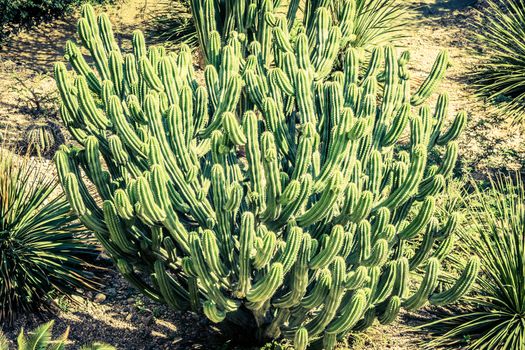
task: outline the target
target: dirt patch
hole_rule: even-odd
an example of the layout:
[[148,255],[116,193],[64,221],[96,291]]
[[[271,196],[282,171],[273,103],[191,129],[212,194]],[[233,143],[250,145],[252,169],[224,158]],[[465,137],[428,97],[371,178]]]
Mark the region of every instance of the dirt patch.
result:
[[224,342],[219,333],[215,332],[206,319],[192,313],[185,313],[175,312],[162,305],[151,302],[137,293],[118,273],[110,269],[103,281],[104,285],[100,291],[78,291],[78,295],[73,296],[73,300],[61,299],[56,300],[57,305],[56,314],[38,317],[33,315],[21,318],[10,328],[1,326],[8,338],[14,340],[20,328],[30,330],[43,322],[53,319],[55,323],[54,331],[56,335],[62,334],[66,328],[70,327],[70,348],[74,350],[89,342],[96,341],[102,341],[113,345],[120,349],[146,350],[163,349],[197,349],[216,348]]
[[[70,14],[65,18],[42,23],[29,30],[25,30],[4,40],[0,49],[0,130],[7,134],[6,138],[14,143],[23,142],[24,136],[29,126],[41,123],[51,123],[57,126],[61,125],[58,115],[58,98],[55,83],[53,77],[53,64],[58,61],[63,61],[64,49],[67,40],[78,40],[76,25],[79,15],[78,11]],[[117,1],[115,5],[99,5],[96,10],[107,12],[112,22],[117,42],[124,48],[129,47],[133,29],[146,30],[151,19],[169,3],[144,0],[128,0],[126,1]]]

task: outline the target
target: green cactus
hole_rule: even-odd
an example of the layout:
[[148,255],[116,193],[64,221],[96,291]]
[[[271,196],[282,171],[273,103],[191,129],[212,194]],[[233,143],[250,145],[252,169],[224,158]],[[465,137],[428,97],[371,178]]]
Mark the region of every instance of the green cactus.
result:
[[39,157],[52,155],[62,141],[60,131],[58,127],[52,123],[37,123],[36,125],[32,125],[26,129],[24,137],[26,152],[31,154],[34,153]]
[[[454,142],[464,124],[461,120],[444,132],[439,121],[445,118],[446,99],[441,98],[433,115],[426,106],[413,116],[411,102],[423,103],[442,77],[443,64],[437,64],[415,97],[409,93],[407,72],[400,73],[409,58],[405,54],[398,60],[394,47],[376,48],[368,62],[354,48],[347,51],[341,72],[326,74],[334,69],[332,39],[340,37],[325,8],[310,14],[317,31],[300,34],[294,43],[282,18],[269,14],[265,21],[279,28],[274,36],[258,36],[242,49],[240,36],[233,33],[222,47],[219,41],[210,46],[211,62],[204,71],[205,86],[197,81],[187,46],[174,53],[146,45],[139,31],[133,35],[133,53],[123,54],[109,38],[112,29],[106,19],[93,20],[91,10],[85,10],[79,28],[83,43],[95,58],[92,66],[78,63],[79,57],[67,55],[78,77],[74,81],[63,63],[56,64],[55,73],[63,104],[62,117],[81,146],[60,148],[56,156],[57,171],[73,208],[85,225],[93,230],[126,278],[144,293],[177,309],[201,311],[214,323],[236,323],[264,338],[286,337],[302,349],[312,342],[331,347],[348,332],[369,327],[377,316],[384,324],[394,320],[401,306],[414,309],[429,301],[440,304],[458,299],[473,282],[478,266],[474,261],[450,291],[435,292],[441,257],[454,241],[436,245],[452,235],[458,219],[453,215],[441,224],[434,217],[435,196],[444,191],[458,152]],[[409,291],[410,272],[421,265],[427,270],[418,291]],[[428,151],[444,154],[434,168],[427,162]],[[94,184],[103,202],[94,199],[85,180]],[[214,40],[217,36],[212,22],[204,34]],[[247,27],[259,17],[242,17]],[[407,130],[411,136],[407,142],[397,142]],[[413,257],[407,244],[420,246]],[[202,8],[203,13],[216,10],[208,6]],[[264,1],[264,8],[272,8],[272,2]],[[253,14],[254,8],[238,9]]]
[[[319,45],[311,60],[311,64],[320,77],[331,73],[331,66],[341,48],[358,47],[361,51],[379,45],[393,42],[405,36],[401,24],[405,16],[403,7],[394,0],[349,0],[309,1],[301,7],[298,0],[287,2],[276,0],[191,0],[188,9],[192,19],[181,32],[196,33],[197,40],[190,34],[184,38],[192,44],[199,43],[206,62],[217,67],[219,63],[218,54],[221,43],[229,43],[233,36],[237,42],[236,47],[237,53],[247,50],[251,43],[253,37],[260,43],[260,58],[266,62],[282,59],[281,54],[272,53],[272,45],[285,53],[293,52],[291,41],[287,37],[305,31],[308,45]],[[178,36],[177,29],[172,37]],[[303,30],[297,30],[297,26],[301,26]],[[174,29],[168,28],[168,32]]]

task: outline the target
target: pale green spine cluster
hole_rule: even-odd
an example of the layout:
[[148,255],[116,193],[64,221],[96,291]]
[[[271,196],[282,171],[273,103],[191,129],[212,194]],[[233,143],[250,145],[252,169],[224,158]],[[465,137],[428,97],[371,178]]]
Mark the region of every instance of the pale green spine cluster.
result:
[[[412,96],[406,70],[407,54],[398,57],[393,47],[376,48],[367,63],[355,48],[346,51],[342,70],[331,73],[337,56],[340,30],[323,8],[310,15],[318,29],[313,35],[300,34],[292,43],[284,20],[267,21],[282,29],[250,43],[247,57],[240,52],[240,36],[232,35],[225,46],[213,45],[215,61],[204,69],[205,86],[198,84],[187,47],[174,54],[157,47],[146,47],[141,32],[133,33],[133,53],[122,54],[111,37],[111,27],[103,15],[97,19],[91,7],[85,5],[79,25],[80,37],[94,59],[90,66],[73,43],[68,43],[67,56],[77,74],[71,74],[61,62],[54,67],[62,102],[62,117],[80,147],[62,147],[56,156],[58,172],[73,209],[87,227],[93,230],[126,278],[149,297],[177,309],[201,311],[213,322],[227,321],[253,325],[262,338],[288,337],[300,350],[317,341],[329,350],[348,332],[368,328],[377,317],[383,324],[393,321],[402,306],[411,310],[429,302],[440,305],[457,300],[473,283],[480,263],[474,258],[454,286],[438,286],[440,261],[450,249],[458,219],[454,214],[440,223],[435,217],[435,197],[443,191],[458,155],[455,141],[466,121],[460,112],[446,131],[443,127],[448,99],[441,95],[434,113],[423,103],[442,77],[446,61],[436,64],[428,79]],[[427,152],[443,145],[445,152],[438,166],[427,166]],[[411,272],[422,271],[423,279],[415,291],[409,288]],[[273,64],[261,58],[268,40]],[[98,199],[89,194],[89,181],[97,187]],[[415,254],[408,254],[407,241],[416,246]],[[150,274],[147,279],[135,269]]]

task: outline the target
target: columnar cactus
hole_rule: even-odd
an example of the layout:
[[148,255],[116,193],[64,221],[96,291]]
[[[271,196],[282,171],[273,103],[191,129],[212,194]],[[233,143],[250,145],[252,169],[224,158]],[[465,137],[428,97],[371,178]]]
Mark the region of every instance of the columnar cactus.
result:
[[[246,50],[253,39],[259,41],[261,45],[262,57],[265,61],[273,59],[271,49],[273,35],[278,45],[283,44],[291,31],[295,35],[301,32],[307,33],[310,45],[319,39],[324,42],[336,35],[341,48],[351,46],[363,49],[382,43],[390,42],[402,36],[401,28],[398,22],[404,13],[399,3],[394,0],[307,0],[300,6],[300,0],[283,1],[279,0],[190,0],[191,11],[199,42],[207,63],[213,63],[216,56],[214,52],[221,42],[225,42],[233,35],[238,36],[242,50]],[[332,20],[337,28],[337,33],[329,33]]]
[[[429,301],[440,305],[457,300],[475,280],[478,262],[474,258],[454,286],[439,284],[440,261],[458,222],[454,214],[441,223],[434,217],[435,197],[443,191],[457,157],[456,139],[465,125],[465,113],[459,113],[447,130],[443,128],[448,100],[445,94],[440,97],[434,114],[424,103],[444,74],[449,58],[442,51],[428,79],[412,94],[406,69],[408,54],[397,56],[394,47],[376,48],[366,63],[354,48],[346,51],[342,70],[330,75],[339,45],[340,28],[329,23],[310,38],[301,33],[293,44],[285,34],[269,42],[274,61],[263,65],[264,43],[251,41],[247,58],[239,50],[239,36],[232,35],[225,46],[211,45],[213,61],[204,70],[205,85],[198,82],[187,47],[175,54],[158,47],[147,47],[140,31],[133,34],[133,53],[122,53],[113,39],[106,15],[96,18],[91,7],[84,7],[78,33],[93,58],[93,67],[84,59],[76,45],[69,41],[66,54],[76,74],[69,73],[63,63],[56,63],[55,75],[62,99],[61,116],[80,146],[62,147],[56,155],[57,170],[72,206],[84,224],[93,230],[124,276],[147,296],[179,310],[202,311],[213,323],[232,322],[262,338],[288,337],[300,350],[315,342],[329,349],[348,332],[368,328],[377,317],[383,323],[393,322],[401,307],[416,309]],[[440,165],[428,166],[427,152],[445,148]],[[411,273],[420,271],[424,278],[411,290]],[[89,183],[95,184],[97,195],[90,193]],[[412,255],[409,244],[419,246]]]

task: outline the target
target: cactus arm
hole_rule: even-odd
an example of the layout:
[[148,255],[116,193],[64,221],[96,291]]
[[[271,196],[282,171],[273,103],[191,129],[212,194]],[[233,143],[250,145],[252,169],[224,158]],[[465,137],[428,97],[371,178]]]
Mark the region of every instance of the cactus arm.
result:
[[345,287],[349,290],[355,290],[360,288],[364,286],[367,280],[368,276],[368,271],[367,267],[363,266],[359,266],[355,271],[350,271],[346,277],[345,283]]
[[159,286],[160,293],[167,304],[172,307],[178,310],[183,310],[187,309],[187,305],[185,301],[189,299],[189,295],[187,291],[177,284],[172,282],[173,280],[168,275],[165,267],[161,261],[157,260],[154,265],[155,277],[156,281]]
[[148,297],[160,303],[161,299],[159,293],[150,286],[137,275],[133,270],[130,264],[126,260],[119,258],[117,261],[117,268],[123,275],[133,286],[137,288]]
[[425,274],[421,283],[417,291],[414,293],[407,299],[403,303],[403,307],[408,310],[412,310],[420,307],[426,303],[430,295],[435,288],[438,282],[439,263],[437,259],[433,258],[430,258],[425,270]]
[[332,278],[332,283],[323,309],[315,318],[308,322],[305,326],[309,333],[314,336],[322,332],[335,316],[342,300],[344,289],[344,285],[346,265],[345,261],[341,257],[337,257],[332,264],[331,270]]
[[424,200],[418,213],[414,218],[399,234],[399,239],[405,239],[409,240],[416,236],[430,221],[434,212],[435,205],[435,201],[433,197],[429,196]]
[[270,299],[283,282],[283,265],[277,262],[272,264],[267,274],[253,285],[253,286],[247,294],[246,297],[250,302],[257,303]]
[[452,124],[449,128],[444,134],[440,135],[438,139],[436,140],[436,144],[440,145],[444,145],[448,143],[457,139],[466,126],[467,122],[467,116],[466,112],[462,111],[457,114]]
[[131,254],[136,254],[136,247],[133,241],[131,241],[129,237],[127,237],[125,229],[122,222],[118,216],[115,207],[111,201],[104,201],[103,205],[104,215],[104,219],[108,228],[110,235],[111,239],[124,253]]
[[328,244],[317,254],[310,260],[309,264],[309,268],[313,270],[321,268],[330,265],[333,260],[336,256],[341,248],[342,244],[345,234],[343,227],[339,225],[334,226],[331,232]]
[[391,193],[389,197],[377,204],[378,208],[383,206],[390,209],[393,207],[403,203],[414,190],[420,181],[423,175],[423,168],[426,161],[426,152],[423,147],[417,146],[413,151],[413,160],[409,171],[406,179],[401,186]]
[[317,279],[315,284],[310,293],[303,297],[300,303],[303,308],[307,309],[311,309],[316,307],[320,305],[325,299],[328,295],[332,281],[331,272],[327,269],[323,269],[319,275]]
[[379,322],[384,325],[392,323],[396,318],[399,313],[401,305],[401,299],[397,296],[392,296],[388,301],[386,305],[384,310],[378,317]]
[[[294,341],[294,346],[296,350],[306,350],[307,346],[309,342],[308,339],[308,332],[305,327],[301,327],[295,332]],[[296,1],[297,3],[300,1]]]
[[206,316],[211,321],[215,323],[219,323],[223,321],[226,317],[226,312],[223,311],[218,309],[217,305],[212,301],[208,300],[203,303],[203,311]]
[[360,319],[367,304],[366,295],[363,290],[357,290],[354,294],[350,300],[350,302],[343,307],[341,311],[341,315],[330,323],[326,329],[326,333],[336,334],[343,333],[351,329],[357,322]]
[[418,89],[412,96],[410,101],[413,106],[417,106],[423,103],[432,93],[443,77],[449,64],[448,53],[444,50],[439,53],[433,66],[430,73],[422,84]]
[[438,293],[432,294],[429,299],[430,303],[433,305],[442,305],[446,304],[453,303],[459,299],[463,295],[468,292],[468,291],[475,281],[479,271],[480,265],[480,261],[477,256],[473,256],[469,261],[465,269],[459,278],[453,286],[449,289],[445,291]]
[[255,231],[254,215],[248,211],[242,214],[239,238],[240,247],[239,258],[239,278],[237,294],[241,297],[245,296],[251,288],[251,279],[250,275],[251,269],[251,262],[250,255],[254,245]]
[[282,308],[289,308],[293,307],[299,303],[306,293],[309,281],[308,274],[309,269],[308,264],[312,251],[312,240],[309,234],[305,233],[302,237],[302,240],[300,250],[298,254],[297,261],[294,265],[292,276],[293,279],[290,284],[290,292],[273,302],[274,306]]
[[342,181],[341,174],[339,171],[334,173],[331,179],[330,179],[323,192],[320,199],[311,207],[307,211],[297,218],[297,223],[302,226],[308,226],[316,222],[321,220],[329,214],[331,209],[335,202],[341,190],[341,183]]

